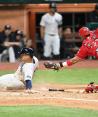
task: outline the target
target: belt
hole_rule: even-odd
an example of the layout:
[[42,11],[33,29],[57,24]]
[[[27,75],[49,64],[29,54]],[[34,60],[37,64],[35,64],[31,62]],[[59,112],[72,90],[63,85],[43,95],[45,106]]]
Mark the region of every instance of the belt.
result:
[[47,35],[54,36],[55,36],[55,34],[49,34]]

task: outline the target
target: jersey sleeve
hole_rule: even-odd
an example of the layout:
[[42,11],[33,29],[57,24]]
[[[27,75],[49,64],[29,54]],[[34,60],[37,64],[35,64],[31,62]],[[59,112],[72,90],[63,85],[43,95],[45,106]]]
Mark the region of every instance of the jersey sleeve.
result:
[[45,16],[42,16],[40,24],[40,26],[45,26]]
[[34,62],[34,70],[36,70],[39,66],[39,62],[37,58],[38,57],[33,56]]
[[23,67],[24,79],[24,81],[28,80],[32,80],[33,75],[34,71],[34,64],[32,63],[25,63]]
[[59,21],[59,25],[62,25],[62,19],[63,21],[62,16],[63,15],[60,15]]
[[76,55],[77,56],[82,59],[83,59],[88,56],[88,48],[86,46],[82,45]]
[[57,25],[62,25],[62,15],[58,14],[56,17],[56,22],[59,24]]

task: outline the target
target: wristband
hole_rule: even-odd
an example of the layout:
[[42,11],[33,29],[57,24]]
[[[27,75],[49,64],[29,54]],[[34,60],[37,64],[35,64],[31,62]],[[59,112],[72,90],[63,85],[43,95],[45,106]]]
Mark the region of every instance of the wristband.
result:
[[32,88],[32,84],[31,80],[27,80],[25,81],[26,83],[26,89],[31,89]]
[[71,66],[73,64],[72,61],[68,60],[66,61],[68,66]]
[[59,65],[60,63],[60,67],[67,67],[72,65],[73,64],[72,61],[68,60],[64,62],[60,62]]

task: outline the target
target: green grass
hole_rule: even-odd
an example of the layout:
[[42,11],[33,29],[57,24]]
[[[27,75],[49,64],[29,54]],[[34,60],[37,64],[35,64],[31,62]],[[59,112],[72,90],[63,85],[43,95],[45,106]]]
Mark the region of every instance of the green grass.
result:
[[65,70],[61,70],[57,72],[58,71],[49,70],[43,71],[45,70],[38,70],[35,75],[34,82],[37,83],[54,83],[69,84],[86,84],[91,81],[93,81],[97,83],[98,83],[98,69],[63,69]]
[[46,106],[13,106],[11,107],[0,107],[0,117],[98,117],[98,111],[92,110],[83,109],[75,108],[66,108],[62,107]]
[[[41,84],[46,83],[54,83],[58,84],[56,83],[63,84],[86,84],[92,81],[95,81],[93,82],[98,83],[98,69],[63,69],[65,70],[61,70],[57,72],[58,71],[48,70],[40,70],[36,71],[33,81],[35,83],[43,83]],[[0,71],[0,75],[9,73],[13,73],[15,71]]]
[[0,76],[6,74],[14,73],[16,71],[5,70],[7,71],[0,71]]

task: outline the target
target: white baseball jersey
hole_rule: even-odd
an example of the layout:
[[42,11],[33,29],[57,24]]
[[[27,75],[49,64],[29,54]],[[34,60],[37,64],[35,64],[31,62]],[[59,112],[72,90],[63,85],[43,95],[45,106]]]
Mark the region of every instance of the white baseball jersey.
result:
[[34,72],[38,66],[38,59],[35,57],[32,58],[34,59],[32,63],[21,63],[18,68],[16,72],[13,74],[7,74],[0,77],[0,87],[8,87],[6,88],[10,87],[15,88],[13,87],[17,88],[21,88],[22,86],[22,88],[26,85],[23,83],[27,80],[32,80],[32,79]]
[[32,63],[21,63],[18,68],[16,72],[15,73],[15,77],[21,81],[23,82],[27,80],[32,80],[32,77],[34,72],[38,66],[38,60],[34,55]]
[[45,13],[47,14],[43,15],[40,23],[40,26],[44,26],[45,28],[45,34],[58,34],[58,26],[62,24],[62,15],[58,14],[60,13],[56,13],[53,15],[48,14],[50,13]]
[[56,12],[54,15],[50,15],[50,13],[45,13],[47,14],[43,15],[40,23],[41,26],[45,27],[45,32],[44,39],[45,43],[44,48],[44,56],[47,57],[51,57],[51,53],[53,53],[55,55],[59,55],[60,51],[60,42],[59,33],[58,28],[59,30],[58,26],[62,24],[62,15],[60,15],[60,14]]

